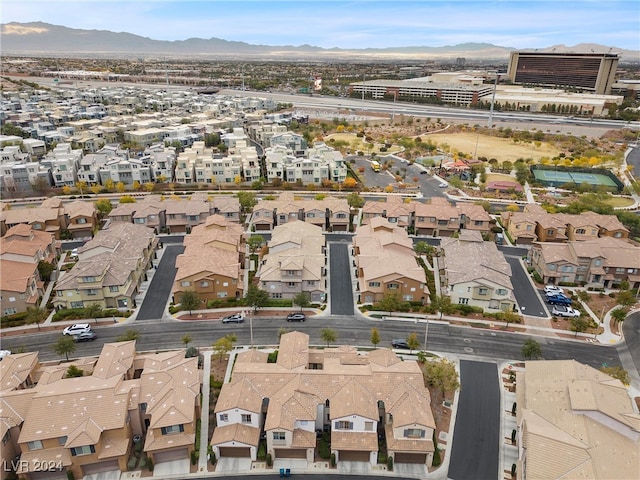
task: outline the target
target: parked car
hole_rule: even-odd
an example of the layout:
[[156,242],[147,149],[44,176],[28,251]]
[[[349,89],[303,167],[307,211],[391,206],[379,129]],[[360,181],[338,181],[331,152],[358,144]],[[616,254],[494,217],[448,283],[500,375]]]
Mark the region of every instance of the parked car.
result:
[[546,296],[546,300],[549,304],[554,305],[566,305],[568,306],[572,304],[572,300],[564,295],[560,294],[556,294],[558,295],[548,295]]
[[547,295],[551,295],[564,294],[564,290],[560,287],[553,285],[548,285],[544,287],[544,293]]
[[421,169],[420,174],[427,174],[428,172],[426,170],[422,170]]
[[297,321],[304,322],[306,319],[306,315],[303,313],[292,313],[287,316],[287,321],[291,322],[292,321]]
[[446,188],[449,186],[445,183],[440,183],[439,186],[439,188]]
[[9,350],[0,350],[0,361],[7,356],[11,355],[11,351]]
[[222,319],[222,323],[243,323],[244,321],[244,315],[241,313],[234,313],[234,314],[227,316]]
[[392,347],[398,349],[409,349],[409,347],[407,341],[403,339],[393,339],[391,343]]
[[79,342],[94,341],[97,337],[97,335],[92,331],[87,331],[89,332],[84,332],[73,336],[74,341]]
[[63,335],[70,335],[74,336],[83,333],[91,331],[91,326],[87,323],[80,323],[78,324],[74,324],[67,327],[63,331]]
[[553,316],[564,317],[579,317],[582,313],[576,310],[571,307],[564,305],[554,305],[551,313]]

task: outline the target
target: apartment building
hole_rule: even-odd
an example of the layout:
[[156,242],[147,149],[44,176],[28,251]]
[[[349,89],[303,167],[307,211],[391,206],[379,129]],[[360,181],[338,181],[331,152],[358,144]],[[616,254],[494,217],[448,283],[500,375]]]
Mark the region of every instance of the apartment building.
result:
[[267,363],[267,353],[251,349],[237,355],[231,382],[223,386],[215,410],[217,425],[210,442],[217,457],[240,457],[255,460],[261,431],[265,433],[268,452],[276,462],[285,459],[302,459],[313,463],[317,432],[330,431],[331,451],[338,463],[363,462],[371,467],[377,464],[380,437],[385,439],[388,455],[394,459],[394,464],[431,465],[434,448],[432,438],[435,427],[428,391],[425,387],[419,367],[415,362],[404,362],[388,349],[379,349],[363,354],[352,347],[310,348],[308,335],[300,332],[290,332],[281,336],[276,363]]
[[587,478],[597,480],[640,477],[640,418],[637,408],[624,385],[619,381],[591,367],[572,360],[555,361],[527,361],[523,370],[517,372],[517,433],[518,459],[516,465],[516,478]]
[[317,303],[324,302],[326,295],[326,274],[325,241],[322,228],[299,220],[295,220],[274,228],[271,239],[268,243],[269,253],[262,259],[256,277],[261,288],[269,293],[270,298],[280,298],[291,299],[303,292],[308,294],[310,300]]
[[503,311],[513,311],[516,306],[516,302],[511,281],[511,267],[493,242],[484,242],[480,231],[462,230],[458,238],[447,238],[443,240],[440,246],[442,253],[437,259],[443,295],[448,295],[453,303],[479,307],[488,312]]
[[220,215],[210,215],[203,224],[194,227],[189,235],[184,238],[185,252],[176,258],[176,266],[177,270],[172,291],[174,302],[179,304],[182,294],[187,290],[196,292],[203,303],[212,300],[230,298],[241,298],[244,293],[244,277],[243,270],[245,249],[244,232],[242,226],[228,220]]
[[355,258],[356,273],[358,284],[359,303],[373,303],[381,301],[386,295],[396,295],[400,301],[417,302],[427,303],[429,295],[425,273],[423,269],[417,262],[413,248],[413,244],[405,229],[391,224],[385,219],[381,217],[375,217],[370,220],[369,224],[358,227],[353,238],[353,251]]
[[559,284],[573,284],[599,288],[610,288],[618,285],[623,281],[628,281],[632,289],[640,287],[640,247],[619,239],[605,236],[590,240],[580,241],[569,241],[565,243],[556,243],[534,242],[529,252],[528,261],[540,276],[544,283]]
[[83,151],[79,149],[75,150],[71,148],[71,144],[67,143],[60,143],[42,159],[41,164],[49,168],[53,177],[55,187],[69,186],[74,187],[78,179],[77,174],[83,155]]
[[405,199],[399,196],[393,196],[389,195],[382,201],[366,201],[362,208],[362,218],[361,223],[364,225],[369,224],[372,218],[379,217],[386,218],[388,222],[405,228],[413,226],[414,222],[414,212],[416,207],[416,203],[411,202],[410,199]]
[[173,179],[173,171],[176,161],[176,154],[175,147],[166,147],[162,144],[154,144],[147,148],[146,148],[143,155],[140,159],[144,165],[150,166],[153,180],[162,183],[174,180]]
[[122,222],[113,222],[106,228],[97,232],[94,238],[78,249],[79,260],[74,267],[59,278],[55,286],[56,294],[52,301],[56,308],[83,308],[92,304],[97,304],[104,308],[134,308],[135,298],[155,255],[158,241],[152,229],[139,225]]
[[262,120],[250,123],[247,127],[247,133],[249,138],[254,141],[265,147],[271,146],[271,139],[277,135],[286,133],[288,130],[287,126],[282,124],[277,123],[270,120]]
[[102,182],[100,171],[102,169],[106,169],[107,162],[109,161],[109,157],[105,154],[93,153],[88,153],[81,158],[79,169],[77,173],[78,180],[84,182],[89,186],[99,184]]
[[200,415],[200,376],[196,358],[184,358],[184,351],[143,354],[135,352],[135,341],[104,344],[99,357],[75,359],[72,364],[84,371],[83,377],[65,378],[68,364],[40,364],[37,352],[10,355],[0,363],[2,398],[0,402],[0,411],[4,421],[0,423],[0,431],[3,439],[2,458],[7,466],[20,453],[20,464],[14,462],[18,478],[29,480],[44,478],[86,478],[91,475],[112,477],[128,470],[127,463],[134,443],[143,442],[143,451],[156,465],[179,458],[187,459],[195,443],[195,424]]
[[93,232],[99,227],[96,208],[94,203],[90,201],[77,200],[72,202],[64,204],[63,206],[68,223],[67,228],[72,238],[89,238],[93,236]]

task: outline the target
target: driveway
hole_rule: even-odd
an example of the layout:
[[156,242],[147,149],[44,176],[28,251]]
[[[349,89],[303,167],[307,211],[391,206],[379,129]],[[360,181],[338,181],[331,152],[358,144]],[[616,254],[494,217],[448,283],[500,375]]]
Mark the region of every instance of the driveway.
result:
[[529,275],[523,267],[519,257],[505,255],[505,258],[511,267],[512,273],[511,281],[514,289],[514,294],[517,302],[522,314],[536,317],[547,318],[548,315],[537,291],[529,280]]
[[171,295],[171,291],[176,272],[176,257],[185,251],[183,244],[168,244],[164,242],[165,251],[155,272],[145,295],[143,302],[137,315],[135,320],[141,320],[162,319],[167,301]]
[[350,270],[352,266],[349,254],[349,244],[345,242],[336,243],[332,242],[328,244],[330,257],[329,274],[329,294],[331,313],[335,315],[354,315],[354,307],[353,288],[351,278]]
[[177,476],[187,474],[190,472],[190,459],[182,459],[180,460],[176,460],[165,462],[158,463],[154,466],[153,477],[173,476]]
[[500,418],[500,390],[497,365],[492,363],[469,361],[461,360],[460,365],[460,378],[461,388],[455,425],[448,477],[454,480],[494,480],[499,478]]

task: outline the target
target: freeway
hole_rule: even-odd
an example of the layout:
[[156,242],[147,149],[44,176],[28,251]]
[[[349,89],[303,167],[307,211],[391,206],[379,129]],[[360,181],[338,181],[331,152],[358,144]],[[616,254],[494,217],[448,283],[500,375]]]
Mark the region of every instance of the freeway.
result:
[[[597,368],[603,365],[622,365],[616,347],[596,345],[576,340],[551,337],[538,337],[525,334],[500,332],[462,326],[429,322],[428,333],[428,351],[459,355],[465,358],[492,360],[522,360],[521,349],[525,339],[534,338],[542,345],[542,357],[549,360],[568,359],[572,358]],[[148,322],[137,322],[121,325],[97,326],[94,330],[98,336],[97,341],[77,345],[76,356],[98,355],[103,342],[112,342],[128,328],[136,328],[139,332],[138,349],[142,351],[157,351],[184,347],[180,339],[187,331],[194,337],[193,345],[199,348],[209,347],[219,338],[230,333],[237,334],[237,345],[250,345],[250,324],[253,324],[254,345],[277,345],[279,337],[279,329],[283,327],[292,328],[283,315],[275,317],[257,317],[243,324],[222,324],[219,320],[197,321],[179,321],[167,320]],[[371,347],[370,336],[372,326],[378,328],[381,339],[380,346],[389,346],[393,338],[404,338],[415,332],[423,345],[426,324],[421,322],[388,320],[380,321],[342,315],[309,316],[307,321],[294,327],[298,330],[309,334],[311,345],[322,345],[321,332],[322,328],[333,328],[338,334],[337,344]],[[59,359],[51,347],[59,336],[60,332],[42,332],[34,331],[26,335],[2,337],[2,348],[12,350],[39,351],[42,361]]]

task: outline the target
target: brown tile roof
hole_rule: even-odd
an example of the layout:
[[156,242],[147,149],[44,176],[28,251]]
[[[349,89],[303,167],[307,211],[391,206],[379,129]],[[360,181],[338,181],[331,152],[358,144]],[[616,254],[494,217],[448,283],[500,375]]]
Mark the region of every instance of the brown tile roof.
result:
[[29,285],[34,278],[38,280],[39,276],[36,264],[0,259],[0,291],[7,292],[25,293]]
[[330,414],[332,419],[340,418],[356,414],[377,421],[379,414],[377,400],[367,387],[361,384],[357,377],[348,380],[332,397]]
[[71,453],[69,449],[64,447],[54,448],[21,452],[19,467],[15,472],[19,474],[21,473],[28,474],[29,472],[48,471],[51,464],[56,465],[62,464],[65,467],[72,465]]
[[378,451],[378,441],[376,432],[347,432],[332,430],[331,435],[331,446],[332,450],[354,451]]
[[308,431],[297,428],[293,430],[291,448],[315,448],[316,444],[316,436],[315,432]]
[[385,434],[387,445],[387,450],[395,452],[402,452],[423,453],[434,452],[435,448],[432,439],[418,439],[396,438],[394,436],[393,430],[395,423],[395,416],[394,419],[394,424],[389,424],[385,425]]
[[150,428],[147,432],[144,446],[144,450],[148,452],[160,451],[166,449],[193,445],[195,441],[195,433],[189,433],[185,432],[179,433],[173,433],[170,435],[156,435],[156,430]]
[[0,363],[0,392],[4,392],[14,390],[25,381],[38,365],[38,352],[28,352],[26,353],[18,353],[7,356]]
[[260,433],[260,429],[251,426],[238,423],[222,426],[215,428],[210,443],[212,445],[218,445],[230,442],[235,442],[249,446],[254,446],[258,444]]

